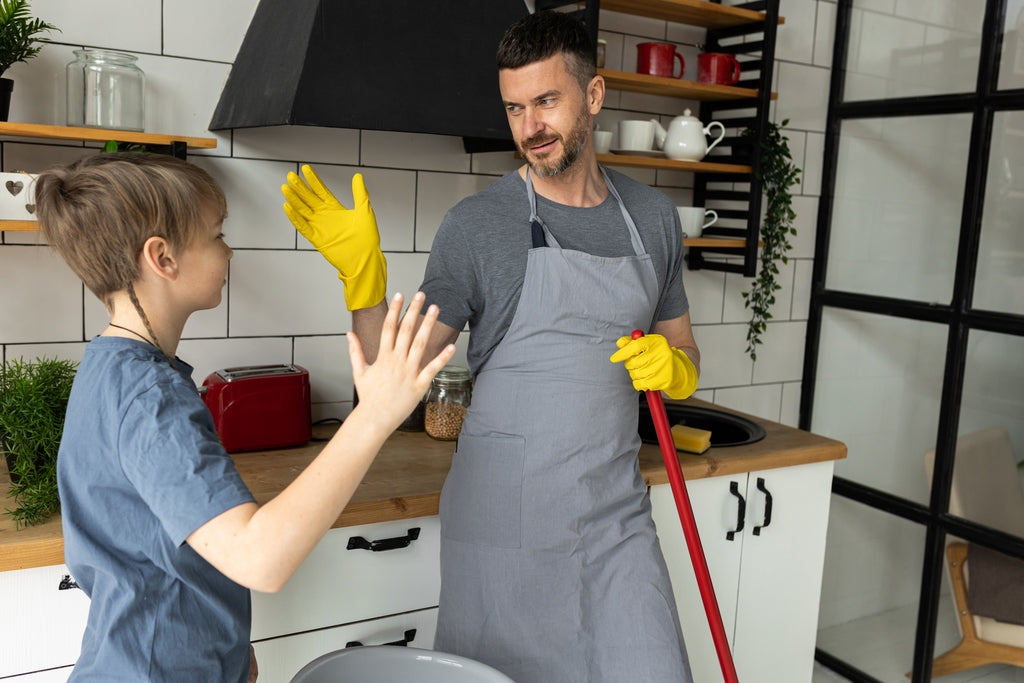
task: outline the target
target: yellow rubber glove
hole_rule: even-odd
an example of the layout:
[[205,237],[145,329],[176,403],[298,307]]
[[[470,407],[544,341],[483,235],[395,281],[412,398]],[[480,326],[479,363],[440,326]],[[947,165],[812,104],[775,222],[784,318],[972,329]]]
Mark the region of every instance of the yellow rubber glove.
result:
[[309,165],[302,165],[305,181],[292,171],[287,174],[287,183],[280,188],[286,201],[283,207],[286,215],[298,231],[309,240],[330,263],[335,266],[344,285],[346,303],[349,310],[373,307],[385,298],[387,274],[386,261],[380,247],[380,239],[374,212],[361,173],[352,177],[353,209],[346,209],[325,186]]
[[698,373],[694,364],[683,351],[670,345],[664,336],[656,334],[648,334],[635,339],[625,335],[616,341],[619,350],[610,357],[610,362],[623,362],[633,381],[633,387],[639,391],[663,391],[672,399],[683,399],[688,397],[696,390],[698,382]]

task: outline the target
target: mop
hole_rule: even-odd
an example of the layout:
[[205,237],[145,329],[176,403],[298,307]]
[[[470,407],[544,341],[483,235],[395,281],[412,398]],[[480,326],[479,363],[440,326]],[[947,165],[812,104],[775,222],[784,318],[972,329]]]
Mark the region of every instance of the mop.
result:
[[[646,395],[661,451],[683,530],[693,568],[725,683],[738,683],[734,664],[698,531],[680,467],[665,408],[659,391],[647,390]],[[635,330],[632,334],[633,340],[643,336],[642,330]]]

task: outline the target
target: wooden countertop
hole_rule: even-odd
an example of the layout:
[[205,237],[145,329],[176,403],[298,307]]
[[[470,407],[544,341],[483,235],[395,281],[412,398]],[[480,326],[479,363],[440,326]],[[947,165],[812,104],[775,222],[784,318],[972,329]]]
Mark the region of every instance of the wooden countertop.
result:
[[[395,432],[387,441],[348,505],[333,526],[340,527],[433,515],[437,514],[440,490],[450,465],[455,443],[437,441],[421,432]],[[685,403],[737,413],[764,425],[767,436],[761,441],[744,446],[714,447],[702,455],[678,454],[684,480],[736,474],[844,458],[847,448],[841,442],[689,398]],[[0,571],[63,564],[63,542],[59,515],[55,515],[44,524],[17,530],[9,515],[1,511],[15,507],[12,500],[6,498],[9,482],[6,472],[0,472],[0,490],[5,496],[0,507]],[[324,441],[314,441],[302,447],[269,451],[235,454],[236,464],[243,478],[261,505],[269,500],[290,483],[320,451]],[[668,480],[659,447],[645,443],[639,453],[641,472],[649,485],[665,484]],[[334,432],[334,427],[317,427],[314,436],[326,436]]]

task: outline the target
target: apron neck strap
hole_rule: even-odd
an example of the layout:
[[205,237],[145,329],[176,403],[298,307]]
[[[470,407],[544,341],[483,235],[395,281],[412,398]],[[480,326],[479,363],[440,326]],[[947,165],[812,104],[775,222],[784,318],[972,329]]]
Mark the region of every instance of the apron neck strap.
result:
[[[544,222],[537,213],[537,201],[529,166],[526,167],[525,180],[528,201],[530,206],[530,217],[532,246],[536,248],[550,245],[556,248],[560,248],[558,243]],[[616,201],[628,229],[632,246],[637,256],[645,255],[646,251],[640,238],[638,229],[604,167],[599,165],[599,169],[610,193]]]

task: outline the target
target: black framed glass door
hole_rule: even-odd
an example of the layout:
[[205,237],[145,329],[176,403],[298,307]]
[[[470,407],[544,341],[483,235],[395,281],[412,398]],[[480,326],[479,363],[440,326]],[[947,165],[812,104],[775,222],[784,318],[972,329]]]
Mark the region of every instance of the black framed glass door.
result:
[[[957,552],[968,552],[975,582],[1024,558],[1024,495],[1017,463],[1024,455],[1024,0],[839,0],[826,144],[801,405],[801,427],[845,441],[850,455],[836,466],[819,624],[817,660],[853,681],[900,680],[927,681],[962,658],[933,659],[958,646],[965,623],[956,602]],[[978,639],[1011,642],[1017,626],[1024,649],[1024,626],[996,607],[980,606],[968,619]],[[995,661],[984,670],[996,680],[1016,680],[1014,671]]]

